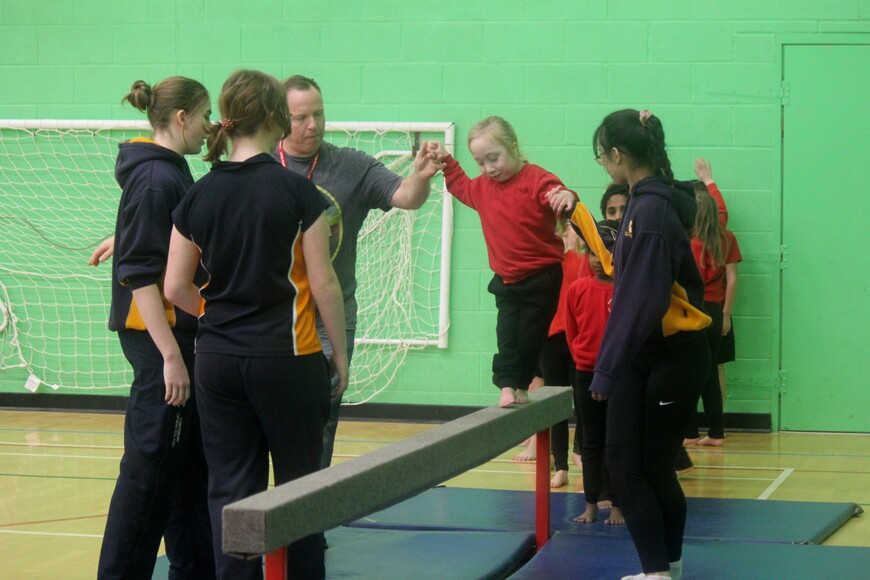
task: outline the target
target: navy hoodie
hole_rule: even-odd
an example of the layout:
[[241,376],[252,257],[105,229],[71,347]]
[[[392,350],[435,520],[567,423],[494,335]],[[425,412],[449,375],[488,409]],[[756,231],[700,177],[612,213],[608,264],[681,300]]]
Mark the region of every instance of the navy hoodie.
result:
[[[712,322],[703,310],[704,286],[691,250],[689,232],[693,226],[696,209],[693,186],[684,182],[669,183],[661,177],[651,176],[635,184],[621,224],[612,259],[612,272],[615,282],[612,309],[600,349],[590,390],[610,397],[623,372],[641,349],[678,343],[692,338]],[[571,220],[581,228],[589,228],[588,209],[577,204]],[[598,253],[594,240],[590,245]]]
[[158,145],[149,139],[139,138],[120,144],[115,171],[115,177],[122,190],[115,230],[114,260],[112,266],[112,301],[108,328],[114,331],[127,329],[147,330],[133,298],[132,291],[156,283],[163,299],[166,316],[170,326],[179,330],[196,331],[197,323],[196,318],[176,308],[163,297],[163,281],[173,223],[171,214],[194,182],[187,161],[174,151]]

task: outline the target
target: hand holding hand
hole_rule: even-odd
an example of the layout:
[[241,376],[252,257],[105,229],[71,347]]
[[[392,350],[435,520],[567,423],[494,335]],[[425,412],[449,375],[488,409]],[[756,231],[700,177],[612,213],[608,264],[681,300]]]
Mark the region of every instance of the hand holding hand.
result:
[[558,186],[556,186],[545,194],[545,198],[549,203],[551,207],[558,217],[572,210],[576,201],[574,195],[569,191],[565,190]]
[[420,148],[414,160],[414,166],[415,174],[422,179],[429,180],[436,175],[438,171],[442,170],[444,166],[443,159],[446,154],[439,156],[438,149],[441,143],[424,141],[420,143]]

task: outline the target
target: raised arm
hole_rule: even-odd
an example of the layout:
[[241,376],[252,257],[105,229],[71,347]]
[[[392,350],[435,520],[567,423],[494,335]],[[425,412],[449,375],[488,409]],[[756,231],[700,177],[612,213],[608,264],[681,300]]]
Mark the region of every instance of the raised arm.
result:
[[347,357],[346,332],[344,306],[341,288],[331,263],[329,248],[329,228],[323,214],[302,235],[302,246],[311,292],[333,349],[333,363],[338,374],[339,381],[332,398],[339,398],[347,388],[349,380],[349,362]]
[[707,160],[703,158],[697,158],[695,161],[695,167],[694,171],[696,175],[707,187],[708,192],[716,200],[719,213],[719,221],[722,228],[727,227],[728,219],[728,210],[721,192],[713,180],[711,163]]
[[443,154],[439,159],[438,148],[439,143],[422,141],[414,161],[414,171],[412,175],[404,179],[390,200],[390,205],[397,208],[413,210],[420,208],[427,201],[431,187],[431,179],[444,167],[443,160]]

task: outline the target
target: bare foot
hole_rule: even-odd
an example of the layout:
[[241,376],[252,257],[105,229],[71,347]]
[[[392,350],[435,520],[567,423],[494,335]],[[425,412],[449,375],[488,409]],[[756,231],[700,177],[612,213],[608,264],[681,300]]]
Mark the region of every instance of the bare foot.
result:
[[572,462],[577,466],[580,471],[582,471],[582,462],[581,455],[577,453],[572,453]]
[[623,525],[625,522],[624,516],[620,508],[613,506],[611,509],[611,513],[609,517],[603,522],[606,525]]
[[559,488],[568,485],[568,474],[566,470],[557,470],[551,480],[550,485],[551,488]]
[[529,440],[529,444],[527,448],[522,452],[512,458],[513,462],[532,462],[536,460],[536,437],[532,436]]
[[722,446],[725,442],[725,438],[717,439],[707,436],[704,437],[695,444],[701,446],[713,446],[718,447]]
[[700,439],[700,437],[696,438],[685,438],[683,442],[683,446],[690,446],[694,445],[698,443]]
[[516,399],[515,390],[509,387],[501,388],[501,394],[499,402],[499,407],[507,407],[515,403]]
[[528,390],[517,389],[515,393],[515,404],[525,404],[529,402]]
[[573,518],[573,521],[577,523],[592,523],[596,521],[598,513],[598,508],[597,504],[591,503],[586,503],[586,508],[584,512],[580,515]]
[[529,438],[528,438],[518,445],[518,446],[523,447],[525,447],[533,443],[534,439],[531,437]]
[[610,500],[602,500],[597,503],[598,507],[600,510],[604,510],[611,509],[612,505],[612,501]]

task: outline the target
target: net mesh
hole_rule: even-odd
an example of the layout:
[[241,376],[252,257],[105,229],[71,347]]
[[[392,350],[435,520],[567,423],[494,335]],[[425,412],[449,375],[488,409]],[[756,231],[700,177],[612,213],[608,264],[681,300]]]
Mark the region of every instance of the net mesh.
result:
[[[114,228],[120,190],[113,175],[118,142],[150,133],[148,126],[128,123],[122,128],[105,123],[98,128],[42,127],[4,127],[0,121],[0,349],[0,370],[22,368],[43,384],[62,391],[125,394],[133,375],[107,322],[111,290],[108,264],[93,269],[86,266],[88,255]],[[370,212],[359,237],[357,276],[359,311],[356,346],[345,403],[366,402],[389,386],[409,350],[434,345],[446,336],[442,287],[442,257],[449,253],[450,214],[445,209],[443,178],[434,178],[432,195],[422,209],[411,212],[397,209]],[[369,124],[329,124],[326,139],[338,145],[355,147],[380,159],[395,172],[406,176],[411,173],[414,145],[422,139],[446,140],[441,128]],[[207,172],[207,165],[199,159],[189,158],[194,177]]]

